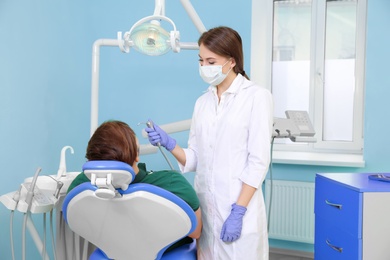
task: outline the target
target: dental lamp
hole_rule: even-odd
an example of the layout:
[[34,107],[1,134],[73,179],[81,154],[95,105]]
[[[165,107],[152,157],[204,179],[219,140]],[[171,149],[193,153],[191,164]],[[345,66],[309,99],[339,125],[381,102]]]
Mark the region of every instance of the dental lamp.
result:
[[[165,16],[165,0],[155,0],[155,9],[153,15],[142,18],[131,27],[130,30],[124,33],[120,32],[117,33],[117,39],[100,39],[95,41],[93,45],[92,60],[92,72],[91,95],[91,124],[90,135],[92,136],[98,125],[98,104],[99,76],[100,46],[111,46],[118,47],[122,52],[127,53],[132,49],[144,54],[151,56],[157,56],[165,54],[171,50],[175,53],[178,53],[182,50],[197,50],[198,46],[197,42],[180,42],[180,34],[172,20]],[[179,0],[200,34],[206,31],[206,29],[189,0]],[[163,28],[161,22],[167,23],[171,25],[171,29],[169,33]],[[143,150],[150,148],[149,145],[141,145],[141,155]]]
[[[129,52],[131,46],[137,51],[143,54],[151,56],[157,56],[165,54],[171,50],[176,53],[180,52],[179,38],[180,34],[176,29],[176,27],[172,20],[164,16],[158,15],[152,15],[144,18],[138,21],[129,31],[124,34],[123,40],[121,45],[119,46],[122,52]],[[161,27],[159,20],[164,20],[168,22],[173,26],[173,30],[168,33],[165,29]],[[120,32],[118,35],[120,41],[121,34]]]
[[[122,39],[122,33],[118,32],[118,40],[121,41],[120,48],[122,52],[128,53],[131,47],[140,53],[152,56],[157,56],[165,54],[171,50],[176,53],[179,53],[182,45],[185,49],[198,49],[197,43],[188,43],[184,45],[180,41],[180,34],[172,20],[165,16],[165,0],[156,0],[154,14],[151,16],[144,17],[134,24],[129,31],[124,34]],[[188,1],[181,1],[187,12],[200,33],[202,33],[206,30],[196,13]],[[173,30],[168,33],[161,25],[161,21],[167,22],[172,26]]]

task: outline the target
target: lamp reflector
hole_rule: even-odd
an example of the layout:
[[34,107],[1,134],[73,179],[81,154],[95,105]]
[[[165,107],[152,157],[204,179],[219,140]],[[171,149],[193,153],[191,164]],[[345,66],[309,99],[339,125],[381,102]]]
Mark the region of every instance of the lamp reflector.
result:
[[133,29],[129,36],[134,45],[133,46],[134,49],[139,52],[151,56],[157,56],[162,55],[166,53],[171,49],[170,40],[170,34],[166,30],[161,27],[159,21],[153,20],[150,22],[141,24]]

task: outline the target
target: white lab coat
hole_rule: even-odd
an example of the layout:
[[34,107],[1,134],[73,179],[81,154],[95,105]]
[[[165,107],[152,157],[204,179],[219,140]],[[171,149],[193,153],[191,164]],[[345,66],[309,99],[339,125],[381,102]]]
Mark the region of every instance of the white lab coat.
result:
[[[203,228],[202,233],[198,246],[199,260],[225,260],[229,259],[244,260],[267,260],[269,252],[266,214],[261,185],[267,173],[270,160],[270,149],[273,119],[273,104],[271,92],[257,85],[238,74],[229,89],[223,93],[219,104],[215,86],[210,86],[207,92],[199,97],[195,105],[188,144],[188,148],[184,150],[186,154],[186,166],[180,165],[182,172],[196,171],[194,185],[196,192],[199,197],[202,212]],[[242,181],[253,187],[258,188],[247,207],[247,211],[243,219],[243,226],[241,237],[234,242],[226,243],[219,238],[222,226],[231,211],[231,205],[236,202],[242,187]]]

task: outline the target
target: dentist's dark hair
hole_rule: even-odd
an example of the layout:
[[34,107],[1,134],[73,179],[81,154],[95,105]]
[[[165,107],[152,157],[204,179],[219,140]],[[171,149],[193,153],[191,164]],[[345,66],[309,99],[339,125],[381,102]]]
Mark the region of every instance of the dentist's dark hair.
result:
[[126,123],[119,121],[111,120],[113,121],[107,121],[100,125],[96,130],[90,139],[86,151],[86,158],[89,160],[114,160],[124,162],[132,166],[138,155],[138,148],[137,143],[136,136],[134,132]]
[[228,58],[232,58],[235,60],[236,64],[233,69],[235,73],[239,73],[248,79],[249,79],[244,70],[244,61],[242,44],[242,40],[238,32],[229,27],[222,26],[211,29],[203,33],[200,37],[198,41],[199,46],[202,44],[208,49],[212,52],[221,56]]

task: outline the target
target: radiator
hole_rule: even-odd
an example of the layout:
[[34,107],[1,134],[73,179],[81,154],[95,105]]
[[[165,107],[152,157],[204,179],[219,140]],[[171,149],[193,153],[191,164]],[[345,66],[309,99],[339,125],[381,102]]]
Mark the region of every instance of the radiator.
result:
[[269,225],[269,238],[308,243],[314,244],[314,183],[293,181],[277,180],[270,181],[268,178],[265,183],[265,199]]

